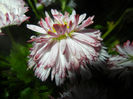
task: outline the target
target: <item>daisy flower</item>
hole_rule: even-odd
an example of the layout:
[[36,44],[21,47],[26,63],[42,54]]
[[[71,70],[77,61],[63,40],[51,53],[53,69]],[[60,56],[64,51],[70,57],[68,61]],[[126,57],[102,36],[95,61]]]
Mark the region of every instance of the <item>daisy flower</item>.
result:
[[34,42],[33,44],[33,48],[31,48],[31,51],[29,57],[29,68],[30,68],[34,67],[35,73],[35,75],[43,81],[45,81],[51,73],[51,80],[55,79],[56,85],[58,85],[62,84],[65,79],[65,77],[71,77],[71,76],[75,70],[83,69],[87,68],[87,63],[90,64],[97,60],[99,53],[99,49],[101,46],[101,40],[100,34],[101,34],[99,30],[89,29],[85,29],[85,28],[93,23],[93,20],[94,16],[86,18],[85,20],[86,14],[79,15],[77,15],[74,9],[71,15],[70,15],[66,11],[64,15],[56,10],[51,9],[51,11],[53,18],[53,20],[46,11],[46,15],[45,19],[41,19],[39,23],[40,26],[28,24],[27,27],[28,28],[36,32],[40,33],[40,35],[36,37],[37,36],[32,36],[30,41],[28,42]]
[[0,0],[0,31],[1,33],[1,28],[9,25],[18,25],[20,24],[29,18],[30,17],[27,17],[24,13],[28,11],[28,8],[24,6],[25,4],[26,3],[22,0]]
[[116,50],[119,54],[120,55],[112,56],[109,60],[109,64],[111,64],[111,67],[114,68],[120,68],[129,67],[133,67],[133,41],[131,44],[130,41],[129,40],[127,41],[123,44],[123,46],[118,45],[116,46]]
[[37,7],[41,5],[42,4],[46,6],[46,7],[55,2],[55,0],[38,0]]

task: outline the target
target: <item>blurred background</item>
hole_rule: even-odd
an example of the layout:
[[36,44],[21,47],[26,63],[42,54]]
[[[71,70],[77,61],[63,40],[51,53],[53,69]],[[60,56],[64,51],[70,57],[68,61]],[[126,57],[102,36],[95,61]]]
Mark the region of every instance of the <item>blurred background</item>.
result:
[[[25,1],[28,7],[29,5],[29,11],[25,14],[30,17],[29,21],[27,21],[23,23],[19,26],[12,26],[8,27],[16,43],[14,44],[12,43],[10,38],[7,34],[6,31],[6,27],[1,30],[6,34],[2,36],[0,36],[0,98],[3,99],[28,99],[26,98],[33,99],[49,99],[49,96],[53,96],[57,97],[60,95],[56,92],[61,92],[62,87],[61,89],[59,86],[57,90],[57,88],[54,83],[55,82],[46,81],[48,82],[42,82],[34,76],[34,74],[32,70],[27,70],[27,60],[28,60],[27,56],[29,53],[29,49],[31,46],[31,44],[26,42],[30,39],[31,34],[32,35],[36,35],[38,34],[26,28],[26,24],[37,24],[41,17],[45,17],[44,12],[45,11],[50,11],[50,9],[56,9],[62,12],[67,11],[71,13],[72,9],[75,9],[78,14],[80,14],[87,13],[87,17],[94,15],[95,15],[94,22],[95,23],[87,28],[91,28],[100,29],[102,33],[103,42],[106,47],[108,47],[108,52],[112,54],[112,48],[114,48],[116,44],[120,44],[128,40],[132,41],[133,39],[133,0],[54,0],[53,2],[46,4],[47,3],[42,4],[41,5],[39,1],[37,5],[37,0],[25,0]],[[48,2],[50,0],[43,0]]]

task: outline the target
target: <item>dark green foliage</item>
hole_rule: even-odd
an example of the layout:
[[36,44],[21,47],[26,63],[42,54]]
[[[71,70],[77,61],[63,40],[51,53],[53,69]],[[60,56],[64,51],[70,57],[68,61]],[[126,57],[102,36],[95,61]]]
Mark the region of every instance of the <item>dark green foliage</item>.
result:
[[12,70],[17,73],[17,78],[18,78],[26,83],[32,82],[30,81],[34,79],[32,78],[31,78],[33,74],[32,75],[30,70],[29,72],[27,69],[27,65],[28,57],[27,59],[28,51],[29,53],[28,47],[23,46],[19,44],[13,44],[12,51],[11,49],[10,55],[7,60],[8,60],[8,61],[11,66],[11,70]]
[[10,54],[5,60],[5,58],[1,56],[0,67],[1,70],[0,75],[1,94],[0,97],[5,98],[22,99],[48,99],[49,96],[52,91],[52,89],[50,89],[43,83],[35,77],[32,70],[27,70],[27,64],[28,58],[27,58],[29,51],[29,44],[28,46],[24,46],[20,44],[16,43],[14,43],[10,52]]

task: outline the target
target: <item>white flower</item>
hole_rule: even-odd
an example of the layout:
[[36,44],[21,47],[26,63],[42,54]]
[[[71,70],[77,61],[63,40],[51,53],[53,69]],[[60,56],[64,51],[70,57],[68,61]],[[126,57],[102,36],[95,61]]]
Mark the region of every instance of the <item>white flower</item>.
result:
[[79,15],[78,16],[74,10],[70,16],[66,11],[64,15],[56,10],[51,9],[51,12],[54,19],[51,19],[51,18],[46,11],[46,16],[45,20],[41,19],[40,23],[39,21],[40,26],[32,25],[27,25],[28,28],[34,31],[41,33],[42,34],[36,37],[34,35],[29,42],[35,42],[33,43],[33,47],[31,50],[29,62],[29,68],[32,68],[34,65],[35,75],[38,77],[43,81],[45,81],[48,77],[51,72],[51,78],[53,81],[54,77],[57,85],[62,84],[65,79],[65,77],[71,77],[71,76],[75,70],[79,69],[83,69],[87,68],[86,63],[90,64],[94,62],[92,61],[96,61],[99,55],[99,50],[98,50],[101,46],[101,40],[100,34],[101,34],[99,30],[89,29],[85,29],[85,27],[86,27],[93,23],[93,16],[86,19],[85,20],[86,14]]
[[28,8],[23,6],[25,5],[25,4],[23,0],[0,0],[0,31],[1,33],[1,28],[9,25],[18,25],[22,23],[24,21],[28,19],[28,18],[24,13],[28,11]]
[[38,0],[37,7],[41,5],[42,4],[46,6],[46,7],[55,2],[55,0]]
[[109,60],[109,64],[111,64],[111,67],[114,68],[120,68],[129,67],[133,67],[133,41],[130,45],[130,41],[128,39],[127,43],[126,41],[122,47],[119,45],[116,46],[116,50],[119,54],[120,55],[112,56]]
[[74,0],[70,0],[68,4],[69,7],[74,8],[76,7],[76,4]]

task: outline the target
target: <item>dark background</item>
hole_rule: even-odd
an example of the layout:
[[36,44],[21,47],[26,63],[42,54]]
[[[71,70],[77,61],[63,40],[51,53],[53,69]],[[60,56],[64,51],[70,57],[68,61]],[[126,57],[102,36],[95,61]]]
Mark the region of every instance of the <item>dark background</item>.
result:
[[[131,8],[133,8],[133,0],[75,0],[77,5],[76,9],[78,12],[79,13],[84,13],[84,12],[88,14],[89,16],[94,15],[95,15],[94,22],[95,20],[94,25],[100,24],[100,25],[104,26],[101,30],[103,34],[105,32],[107,28],[106,26],[107,21],[112,21],[116,22],[119,19],[126,9]],[[108,39],[113,36],[117,36],[115,37],[119,39],[119,40],[123,42],[124,41],[126,41],[126,39],[133,40],[133,11],[127,13],[126,14],[120,23],[111,33],[108,37],[107,39]]]

